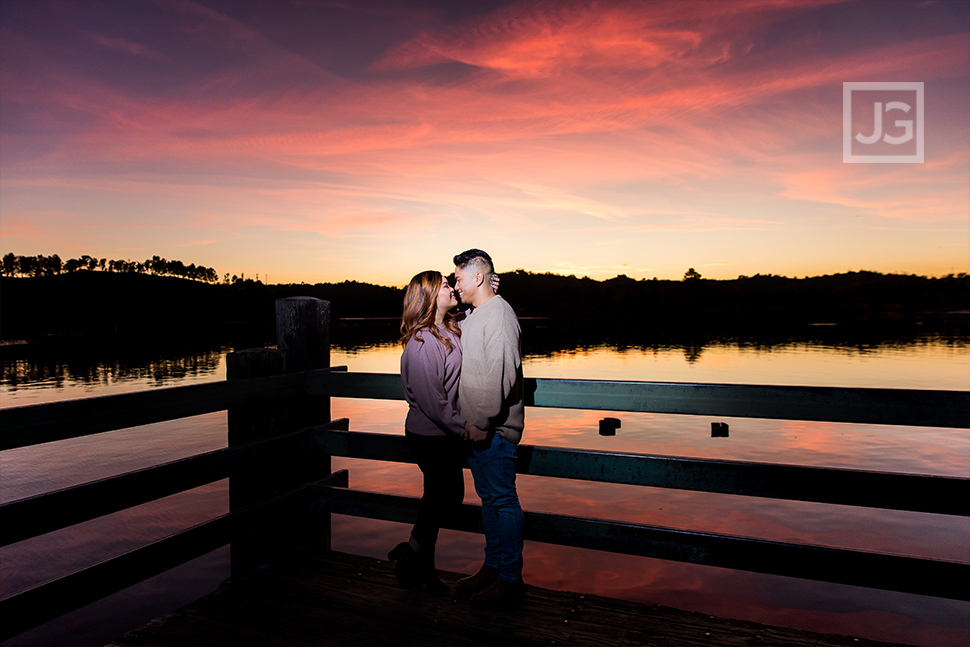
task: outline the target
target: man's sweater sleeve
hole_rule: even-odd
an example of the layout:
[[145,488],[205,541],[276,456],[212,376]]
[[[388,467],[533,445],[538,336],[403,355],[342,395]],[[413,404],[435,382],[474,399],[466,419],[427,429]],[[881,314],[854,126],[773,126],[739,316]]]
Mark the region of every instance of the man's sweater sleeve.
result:
[[410,353],[406,367],[402,367],[402,379],[406,388],[413,396],[415,404],[422,413],[442,429],[460,436],[464,434],[466,427],[466,422],[453,405],[444,388],[444,346],[429,340],[418,344]]

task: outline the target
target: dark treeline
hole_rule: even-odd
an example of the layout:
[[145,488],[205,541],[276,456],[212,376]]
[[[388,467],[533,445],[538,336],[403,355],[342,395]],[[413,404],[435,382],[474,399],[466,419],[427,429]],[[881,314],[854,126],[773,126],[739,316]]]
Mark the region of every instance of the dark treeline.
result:
[[293,296],[313,296],[332,301],[332,317],[379,317],[400,310],[401,290],[352,282],[308,286],[267,285],[248,279],[228,283],[209,283],[153,274],[83,271],[25,278],[17,277],[0,277],[0,339],[31,339],[64,335],[82,335],[145,338],[142,343],[156,344],[158,337],[204,338],[238,341],[240,334],[249,343],[260,345],[272,336],[275,320],[275,299]]
[[965,311],[970,307],[970,278],[965,274],[934,278],[912,275],[885,274],[863,271],[797,279],[774,275],[758,275],[730,280],[706,280],[691,268],[681,280],[635,280],[622,275],[605,281],[519,271],[502,275],[501,293],[512,303],[520,316],[545,316],[559,318],[596,318],[631,317],[643,323],[676,321],[706,324],[717,322],[764,320],[809,322],[843,322],[851,319]]
[[[760,275],[729,280],[706,280],[688,272],[683,280],[636,280],[621,276],[605,281],[521,271],[502,274],[501,293],[522,317],[546,317],[598,330],[597,321],[623,322],[626,330],[712,330],[783,328],[791,325],[927,318],[967,311],[970,306],[970,280],[965,274],[938,278],[858,272],[798,279]],[[86,271],[26,277],[0,278],[0,338],[29,339],[53,335],[168,336],[223,338],[242,330],[271,340],[275,316],[274,300],[292,296],[312,296],[330,301],[334,320],[400,316],[403,289],[349,281],[333,284],[266,285],[249,279],[227,283],[208,283],[152,274]]]
[[[40,255],[34,256],[16,255],[11,252],[3,256],[0,268],[3,276],[11,277],[16,276],[33,277],[48,276],[81,271],[103,271],[123,273],[137,273],[161,276],[172,276],[211,283],[219,282],[217,271],[211,268],[193,264],[185,265],[182,261],[176,260],[169,261],[156,255],[142,262],[127,260],[110,260],[106,258],[100,259],[86,255],[64,261],[56,254],[50,256]],[[223,283],[231,283],[228,273],[223,279]],[[233,276],[232,282],[238,281],[239,277]]]

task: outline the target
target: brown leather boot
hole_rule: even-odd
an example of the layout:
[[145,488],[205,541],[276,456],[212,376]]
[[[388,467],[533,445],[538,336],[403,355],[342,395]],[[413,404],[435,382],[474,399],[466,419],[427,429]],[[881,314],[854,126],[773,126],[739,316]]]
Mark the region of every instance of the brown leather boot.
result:
[[513,582],[504,580],[498,579],[488,588],[483,591],[472,596],[470,601],[474,604],[485,606],[502,606],[516,604],[522,601],[525,596],[526,588],[524,582],[520,579]]
[[456,596],[460,598],[467,598],[486,589],[495,583],[498,579],[498,570],[487,567],[483,565],[479,571],[474,575],[460,579],[456,584]]

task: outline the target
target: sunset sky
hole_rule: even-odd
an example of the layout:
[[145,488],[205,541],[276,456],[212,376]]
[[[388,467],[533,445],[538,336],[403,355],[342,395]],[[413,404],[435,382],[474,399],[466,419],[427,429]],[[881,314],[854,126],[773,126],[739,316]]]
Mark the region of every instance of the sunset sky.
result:
[[[860,270],[938,275],[970,271],[970,1],[825,2],[800,0],[649,2],[350,0],[345,2],[204,0],[63,1],[5,0],[0,6],[0,253],[141,260],[156,255],[276,283],[357,280],[398,286],[428,267],[450,272],[452,255],[472,246],[491,252],[499,272],[516,269],[586,276],[679,279],[690,266],[709,279],[766,273],[800,276]],[[925,87],[925,163],[842,163],[843,82],[923,82]]]

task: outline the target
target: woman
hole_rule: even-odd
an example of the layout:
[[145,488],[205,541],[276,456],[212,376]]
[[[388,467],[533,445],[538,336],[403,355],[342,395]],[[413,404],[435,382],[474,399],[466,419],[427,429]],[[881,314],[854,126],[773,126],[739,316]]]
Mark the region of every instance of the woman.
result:
[[[401,378],[409,408],[405,424],[405,434],[410,450],[423,474],[423,495],[409,540],[398,545],[388,555],[389,560],[395,561],[395,575],[402,586],[413,589],[424,585],[432,593],[447,594],[450,587],[438,577],[434,562],[435,547],[439,530],[444,520],[457,514],[464,497],[464,479],[463,470],[467,450],[463,441],[467,424],[460,414],[458,388],[462,356],[459,319],[449,311],[458,304],[453,289],[438,271],[425,271],[413,277],[406,289],[401,327],[403,350],[401,361]],[[492,281],[493,290],[498,291],[498,277]]]
[[405,294],[401,328],[402,336],[401,378],[409,408],[405,425],[405,435],[410,449],[424,477],[424,488],[416,520],[409,539],[395,547],[387,556],[395,563],[395,574],[400,584],[408,588],[419,588],[423,583],[432,593],[447,594],[450,587],[439,578],[434,565],[434,552],[439,529],[444,519],[455,514],[464,498],[464,478],[463,474],[465,421],[460,414],[458,402],[458,386],[461,364],[460,327],[450,310],[457,305],[453,290],[438,271],[424,271],[410,281]]

